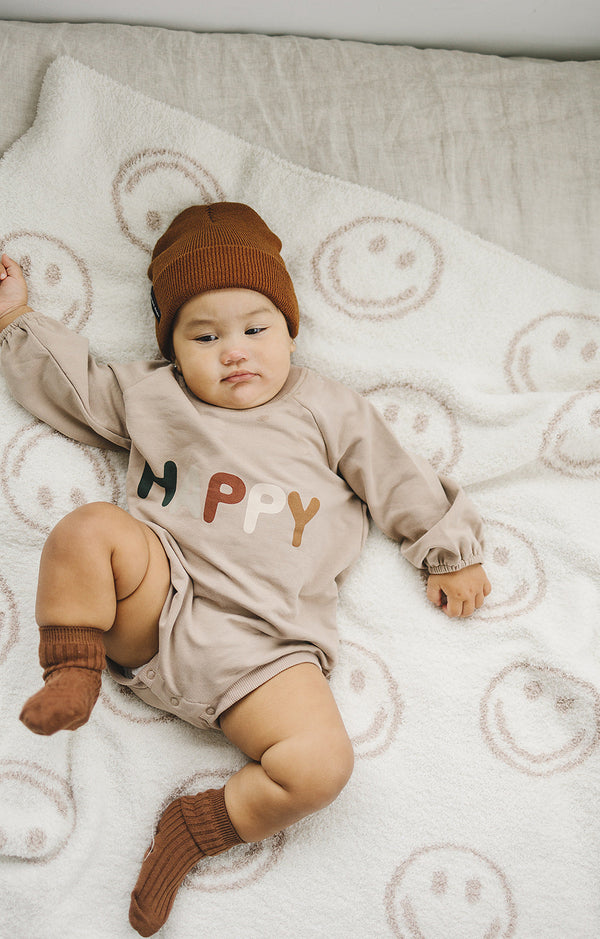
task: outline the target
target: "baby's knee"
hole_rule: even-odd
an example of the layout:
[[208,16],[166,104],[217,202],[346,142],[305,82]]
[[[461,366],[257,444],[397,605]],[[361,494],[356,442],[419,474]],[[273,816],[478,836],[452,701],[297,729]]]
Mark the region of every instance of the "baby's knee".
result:
[[302,748],[299,756],[302,765],[298,766],[295,784],[298,799],[303,802],[307,814],[324,808],[336,799],[350,779],[354,765],[354,755],[352,746],[345,732],[337,734],[314,735],[313,739]]
[[45,550],[75,553],[79,553],[81,549],[97,545],[106,534],[107,538],[115,527],[116,514],[124,511],[111,503],[97,502],[83,505],[74,510],[60,520],[52,530],[46,542]]

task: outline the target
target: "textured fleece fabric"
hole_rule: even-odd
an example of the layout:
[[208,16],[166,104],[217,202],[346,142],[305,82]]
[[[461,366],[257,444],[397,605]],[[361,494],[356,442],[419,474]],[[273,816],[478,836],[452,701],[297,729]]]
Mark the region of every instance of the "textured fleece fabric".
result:
[[170,562],[172,586],[160,618],[159,654],[132,678],[112,667],[112,675],[150,703],[199,726],[216,726],[221,711],[294,662],[313,661],[328,675],[337,656],[336,605],[340,583],[360,552],[368,530],[368,513],[414,566],[433,572],[453,571],[482,560],[482,522],[472,503],[453,481],[437,476],[428,463],[404,450],[374,406],[348,387],[293,365],[285,386],[272,401],[251,410],[231,410],[208,405],[194,397],[170,364],[165,361],[104,365],[89,357],[87,341],[58,322],[31,312],[9,325],[1,334],[3,371],[14,397],[30,412],[70,438],[93,446],[129,449],[127,495],[130,514],[149,525],[160,538]]

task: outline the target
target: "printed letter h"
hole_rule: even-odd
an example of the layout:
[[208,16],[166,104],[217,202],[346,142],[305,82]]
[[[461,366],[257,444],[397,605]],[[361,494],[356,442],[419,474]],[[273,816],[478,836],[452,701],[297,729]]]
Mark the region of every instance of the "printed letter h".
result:
[[168,505],[174,497],[177,484],[177,467],[175,463],[171,461],[167,461],[164,465],[164,473],[163,477],[159,477],[155,476],[147,461],[138,487],[137,494],[140,498],[147,498],[154,483],[165,489],[165,494],[162,503],[163,507]]

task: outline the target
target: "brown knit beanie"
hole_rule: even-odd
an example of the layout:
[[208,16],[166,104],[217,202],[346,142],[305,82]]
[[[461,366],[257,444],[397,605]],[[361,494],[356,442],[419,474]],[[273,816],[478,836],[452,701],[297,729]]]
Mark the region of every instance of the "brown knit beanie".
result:
[[299,320],[298,305],[292,282],[280,254],[281,242],[254,210],[241,203],[220,202],[207,205],[191,206],[178,215],[155,245],[148,274],[152,284],[152,302],[155,315],[158,345],[165,358],[172,358],[171,335],[177,313],[183,304],[198,294],[211,290],[234,287],[254,290],[268,297],[285,317],[292,339],[297,335]]

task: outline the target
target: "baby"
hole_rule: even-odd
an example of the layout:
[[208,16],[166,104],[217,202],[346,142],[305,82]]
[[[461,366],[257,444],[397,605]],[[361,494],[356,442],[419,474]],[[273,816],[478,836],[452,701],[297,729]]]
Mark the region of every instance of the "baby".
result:
[[340,584],[365,541],[369,514],[412,564],[428,573],[427,597],[449,616],[467,616],[482,605],[491,588],[482,566],[482,524],[476,510],[459,487],[404,450],[376,410],[351,389],[290,363],[299,324],[298,300],[280,253],[281,242],[250,207],[235,202],[190,207],[177,216],[155,246],[149,270],[158,344],[164,360],[104,366],[88,356],[86,339],[27,307],[27,287],[18,263],[3,254],[0,265],[0,321],[3,371],[14,396],[29,411],[69,437],[90,445],[130,450],[127,484],[129,512],[105,502],[81,506],[57,524],[42,550],[36,608],[44,687],[25,703],[20,719],[35,733],[47,734],[84,725],[98,696],[103,668],[146,702],[200,727],[220,729],[250,760],[221,788],[177,799],[164,811],[132,894],[129,921],[142,937],[154,934],[167,918],[182,880],[199,858],[266,838],[332,802],[347,783],[353,768],[352,748],[327,680],[337,656],[336,603]]

